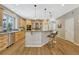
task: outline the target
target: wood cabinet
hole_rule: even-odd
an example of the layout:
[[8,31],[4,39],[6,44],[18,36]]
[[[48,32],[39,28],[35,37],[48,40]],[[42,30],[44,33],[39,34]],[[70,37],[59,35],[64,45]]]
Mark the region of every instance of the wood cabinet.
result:
[[0,8],[0,25],[2,25],[2,21],[3,15],[3,10],[4,9]]
[[21,31],[15,33],[15,42],[16,42],[21,39],[24,39],[25,37],[25,29],[26,23],[25,19],[21,18],[19,20],[19,26]]
[[23,31],[19,31],[21,32],[16,32],[15,35],[15,42],[16,42],[21,39],[24,39],[25,37],[25,32]]
[[2,22],[3,14],[3,10],[0,6],[0,31],[2,31]]
[[25,27],[26,20],[22,18],[20,18],[19,23],[20,28],[21,27]]
[[1,51],[7,47],[8,45],[8,35],[4,34],[1,34],[0,37],[0,51]]

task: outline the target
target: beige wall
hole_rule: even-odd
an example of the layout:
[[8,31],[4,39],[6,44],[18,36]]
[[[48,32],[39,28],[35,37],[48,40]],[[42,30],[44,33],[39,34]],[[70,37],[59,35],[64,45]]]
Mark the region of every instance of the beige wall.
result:
[[[58,37],[60,37],[64,39],[65,37],[65,27],[64,29],[65,25],[64,22],[66,21],[62,18],[61,18],[57,20],[57,27],[56,25],[58,33]],[[62,27],[60,28],[58,28],[58,24],[62,24]]]
[[75,28],[75,41],[78,45],[79,43],[79,8],[77,11],[76,9],[75,16],[75,22],[74,20],[75,24],[75,26],[74,24]]
[[60,23],[62,24],[62,28],[57,28],[57,30],[59,31],[58,34],[59,32],[58,36],[65,39],[65,20],[69,19],[70,18],[74,18],[74,41],[76,42],[73,42],[79,44],[79,8],[78,8],[76,9],[75,9],[70,12],[69,12],[66,14],[57,19],[57,24],[61,24]]

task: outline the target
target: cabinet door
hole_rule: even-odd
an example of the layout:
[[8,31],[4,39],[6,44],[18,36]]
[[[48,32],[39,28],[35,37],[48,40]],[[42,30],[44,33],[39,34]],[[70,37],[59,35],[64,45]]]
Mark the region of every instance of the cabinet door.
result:
[[0,51],[4,50],[8,45],[8,36],[6,35],[2,35],[1,33],[0,40]]
[[32,35],[32,39],[31,40],[33,45],[37,45],[41,44],[41,32],[33,32]]
[[2,23],[3,13],[3,9],[0,8],[0,31],[2,31]]
[[14,34],[15,40],[15,42],[21,39],[24,39],[25,37],[25,32],[23,31],[19,31],[21,32],[17,32]]
[[3,9],[0,8],[0,25],[2,25],[2,21],[3,15]]
[[19,22],[20,26],[21,27],[25,27],[26,20],[25,22],[25,20],[21,18]]
[[71,19],[66,19],[65,22],[65,39],[69,41],[74,42],[74,18],[69,18]]
[[26,34],[26,38],[25,39],[26,45],[29,44],[27,45],[32,44],[33,41],[31,40],[33,39],[32,36],[31,32],[27,32]]

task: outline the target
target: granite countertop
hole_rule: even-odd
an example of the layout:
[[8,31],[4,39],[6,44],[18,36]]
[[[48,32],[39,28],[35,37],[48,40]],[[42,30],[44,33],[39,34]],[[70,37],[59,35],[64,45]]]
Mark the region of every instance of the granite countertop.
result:
[[0,34],[5,34],[17,32],[20,30],[11,30],[13,31],[5,32],[0,32]]
[[45,30],[47,31],[41,30],[33,30],[29,31],[25,31],[28,32],[53,32],[50,30]]

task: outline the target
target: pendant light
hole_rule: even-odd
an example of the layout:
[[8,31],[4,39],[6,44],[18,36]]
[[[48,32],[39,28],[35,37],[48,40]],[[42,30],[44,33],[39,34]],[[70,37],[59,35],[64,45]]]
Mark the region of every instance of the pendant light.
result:
[[55,17],[55,13],[53,11],[53,15],[52,12],[49,11],[49,17],[50,21],[51,21],[55,22],[56,21]]
[[46,20],[46,13],[47,9],[45,7],[44,12],[45,10],[45,15],[44,16]]
[[50,19],[49,17],[50,22],[49,20],[51,30],[56,31],[56,24],[55,13],[52,14],[52,12],[49,12],[49,15]]
[[61,4],[62,7],[64,7],[64,4]]
[[52,16],[52,12],[49,11],[49,17],[51,20]]
[[36,9],[37,5],[34,5],[35,9],[35,21],[37,16],[36,15]]

